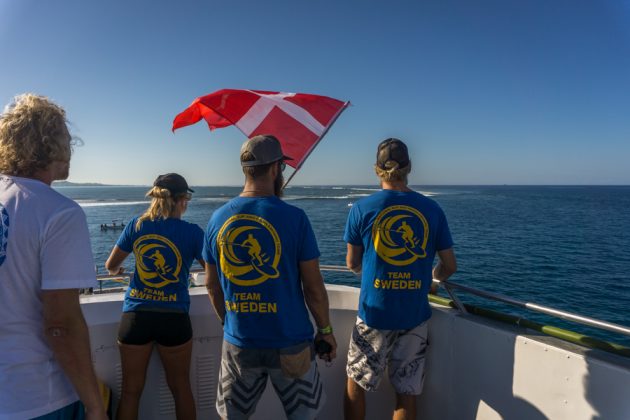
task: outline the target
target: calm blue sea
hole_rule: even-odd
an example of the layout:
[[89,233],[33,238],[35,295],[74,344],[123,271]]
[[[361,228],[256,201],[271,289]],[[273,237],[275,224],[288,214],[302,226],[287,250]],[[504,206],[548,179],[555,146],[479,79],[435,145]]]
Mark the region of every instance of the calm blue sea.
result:
[[[459,269],[453,281],[527,301],[551,306],[612,322],[630,326],[630,186],[417,186],[413,189],[432,197],[446,212],[454,240]],[[322,252],[321,263],[343,265],[346,246],[342,239],[345,222],[351,203],[378,190],[376,186],[288,187],[284,199],[306,211],[311,220]],[[146,210],[148,202],[144,195],[148,187],[73,187],[55,187],[62,193],[78,202],[86,212],[98,271],[104,273],[104,263],[120,232],[99,230],[101,223],[124,222]],[[196,191],[184,218],[204,228],[212,212],[240,191],[239,187],[193,187]],[[550,323],[630,346],[630,339],[563,322],[460,294],[461,300],[520,315],[536,321]],[[355,275],[340,273],[324,273],[326,282],[353,285],[359,284]],[[130,258],[127,262],[128,271],[132,270],[134,261]]]

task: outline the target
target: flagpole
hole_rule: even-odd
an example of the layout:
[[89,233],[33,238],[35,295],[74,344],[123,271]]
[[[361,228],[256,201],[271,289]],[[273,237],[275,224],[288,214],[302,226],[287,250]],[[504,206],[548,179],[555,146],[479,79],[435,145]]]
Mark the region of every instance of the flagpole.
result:
[[322,134],[318,140],[311,147],[307,152],[303,158],[300,163],[291,174],[287,180],[283,185],[282,190],[284,190],[292,179],[302,166],[306,160],[328,132],[337,119],[346,108],[351,104],[347,100],[335,115]]

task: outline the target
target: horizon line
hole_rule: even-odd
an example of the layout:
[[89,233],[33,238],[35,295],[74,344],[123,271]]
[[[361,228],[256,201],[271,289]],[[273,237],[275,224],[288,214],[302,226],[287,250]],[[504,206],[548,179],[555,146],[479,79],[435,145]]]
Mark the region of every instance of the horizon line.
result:
[[[420,187],[513,187],[586,187],[590,186],[611,187],[630,187],[630,184],[616,184],[594,183],[568,184],[539,184],[517,183],[488,183],[486,184],[408,184],[409,186]],[[148,184],[111,184],[95,182],[85,182],[67,181],[54,181],[53,186],[63,186],[62,183],[71,184],[69,186],[126,187],[152,187]],[[377,187],[381,187],[377,184],[292,184],[286,188],[297,187]],[[243,184],[211,184],[207,185],[191,184],[191,187],[219,187],[238,188],[243,187]]]

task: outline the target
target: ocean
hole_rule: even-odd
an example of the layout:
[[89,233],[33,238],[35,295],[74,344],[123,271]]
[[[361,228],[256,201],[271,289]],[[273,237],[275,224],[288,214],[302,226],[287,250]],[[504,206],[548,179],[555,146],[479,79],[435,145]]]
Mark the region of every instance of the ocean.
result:
[[[436,200],[446,213],[454,241],[459,270],[452,278],[454,282],[501,294],[524,301],[537,303],[623,325],[630,325],[630,186],[413,186],[412,188]],[[284,199],[305,210],[311,221],[320,247],[322,264],[345,265],[345,245],[342,239],[347,214],[352,203],[379,190],[377,186],[296,186],[287,188]],[[61,186],[56,190],[78,202],[86,213],[98,273],[105,274],[104,263],[121,231],[101,231],[99,225],[126,222],[146,209],[148,201],[144,196],[149,187]],[[193,187],[196,191],[183,218],[204,228],[214,210],[239,193],[241,187]],[[630,338],[597,330],[478,298],[459,292],[458,296],[464,301],[518,315],[536,321],[551,324],[630,346]],[[352,274],[324,272],[325,282],[357,286],[360,280]],[[132,271],[134,262],[131,256],[126,262],[127,271]]]

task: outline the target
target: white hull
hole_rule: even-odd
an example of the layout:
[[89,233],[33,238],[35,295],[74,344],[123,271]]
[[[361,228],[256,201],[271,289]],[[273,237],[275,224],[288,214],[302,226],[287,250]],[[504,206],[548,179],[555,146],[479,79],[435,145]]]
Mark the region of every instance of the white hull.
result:
[[[453,309],[433,305],[433,316],[430,322],[430,339],[424,393],[419,398],[418,419],[561,419],[574,420],[598,418],[616,420],[630,420],[630,360],[598,351],[586,349],[552,338],[471,315],[462,315]],[[221,352],[222,328],[211,307],[204,288],[192,288],[191,293],[191,317],[194,335],[191,381],[199,419],[218,419],[214,406]],[[121,372],[116,337],[122,306],[122,293],[82,297],[82,307],[90,329],[93,358],[98,376],[112,388],[116,399],[120,391]],[[345,383],[345,365],[350,331],[355,320],[359,289],[345,286],[327,285],[331,307],[332,321],[339,344],[338,357],[329,368],[320,362],[320,368],[327,396],[327,402],[319,418],[329,420],[342,419],[343,392]],[[146,385],[140,407],[140,419],[174,419],[174,403],[167,386],[159,359],[155,351],[149,366]],[[385,379],[378,390],[367,398],[367,419],[390,419],[395,395]],[[278,399],[269,384],[253,419],[283,419],[284,415]]]

